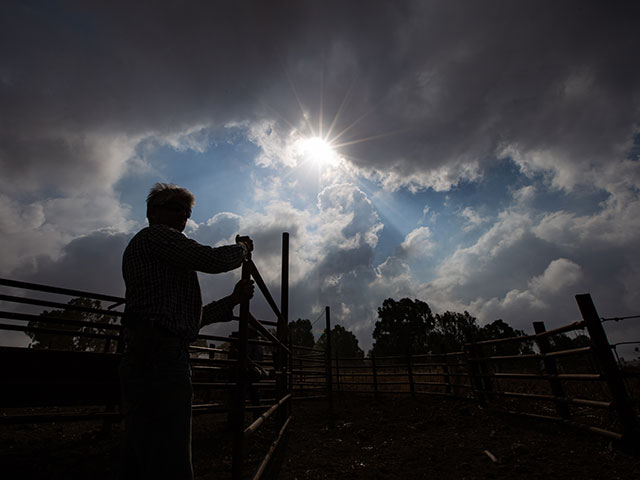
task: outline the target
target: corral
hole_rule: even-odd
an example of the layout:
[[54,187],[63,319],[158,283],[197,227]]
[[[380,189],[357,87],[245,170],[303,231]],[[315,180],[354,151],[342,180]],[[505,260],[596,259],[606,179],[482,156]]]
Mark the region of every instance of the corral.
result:
[[[564,476],[592,478],[593,472],[608,473],[608,478],[629,478],[638,468],[638,371],[620,369],[610,347],[590,295],[577,296],[583,320],[546,333],[543,323],[535,323],[535,335],[467,344],[462,352],[378,358],[337,358],[332,352],[291,345],[287,342],[288,235],[283,235],[282,299],[279,308],[251,260],[243,268],[243,277],[253,276],[276,316],[276,322],[256,321],[245,304],[240,311],[238,335],[234,337],[201,336],[200,341],[226,341],[233,346],[229,352],[209,346],[193,346],[192,359],[194,374],[194,461],[197,478],[259,478],[268,476],[286,478],[421,478],[434,474],[447,478],[552,478],[561,468]],[[2,279],[1,283],[15,291],[0,300],[20,305],[62,307],[71,312],[100,315],[101,323],[21,312],[1,311],[2,317],[11,320],[3,329],[50,334],[49,349],[0,348],[3,363],[2,386],[2,461],[4,478],[114,478],[120,432],[118,400],[119,322],[105,320],[123,315],[115,309],[124,299]],[[579,328],[588,331],[590,342],[577,348],[551,350],[548,339]],[[114,302],[110,308],[69,304],[27,296],[25,290]],[[65,351],[52,347],[59,336],[94,339],[88,351]],[[505,345],[527,342],[533,347],[528,354],[512,354]],[[330,309],[326,307],[326,331],[330,333]],[[259,356],[249,347],[262,346]],[[278,327],[274,335],[264,325]]]

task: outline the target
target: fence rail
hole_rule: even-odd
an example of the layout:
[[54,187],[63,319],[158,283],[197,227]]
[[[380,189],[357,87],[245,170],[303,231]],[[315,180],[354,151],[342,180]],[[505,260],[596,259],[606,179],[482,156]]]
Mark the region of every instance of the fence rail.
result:
[[[543,322],[534,322],[535,334],[469,343],[463,351],[436,354],[359,358],[330,357],[327,351],[323,360],[295,357],[292,373],[294,399],[316,398],[318,392],[324,390],[331,407],[332,392],[373,394],[445,395],[471,399],[485,406],[520,415],[555,420],[620,440],[639,439],[639,433],[636,408],[640,405],[640,372],[625,370],[614,358],[616,344],[610,345],[602,326],[603,321],[635,319],[640,316],[631,316],[600,319],[589,295],[577,295],[576,300],[584,319],[552,330],[546,330]],[[550,339],[584,328],[589,334],[590,344],[557,350],[551,348]],[[497,350],[508,350],[509,345],[525,345],[534,343],[538,352],[495,354]],[[584,419],[596,419],[600,424],[590,424]],[[324,362],[324,372],[318,367]],[[293,345],[294,352],[300,347]]]

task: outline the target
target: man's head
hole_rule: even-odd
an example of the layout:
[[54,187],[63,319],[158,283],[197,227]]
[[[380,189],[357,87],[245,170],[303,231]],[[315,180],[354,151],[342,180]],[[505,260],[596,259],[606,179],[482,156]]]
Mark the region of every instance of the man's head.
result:
[[160,183],[156,183],[147,197],[147,217],[150,225],[166,225],[182,232],[185,228],[187,219],[190,217],[192,208],[195,203],[194,195],[186,189],[173,184]]

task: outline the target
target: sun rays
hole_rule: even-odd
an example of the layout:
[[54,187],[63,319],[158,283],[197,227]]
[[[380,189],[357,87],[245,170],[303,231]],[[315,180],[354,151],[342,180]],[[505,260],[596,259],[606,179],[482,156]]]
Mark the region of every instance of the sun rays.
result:
[[369,163],[362,157],[363,150],[355,150],[356,146],[398,133],[397,131],[380,131],[371,120],[383,99],[372,105],[359,89],[356,80],[342,89],[334,85],[326,91],[324,79],[319,82],[320,90],[313,91],[312,82],[294,82],[289,74],[285,73],[290,92],[289,103],[269,104],[261,100],[262,105],[268,112],[252,131],[252,142],[262,148],[261,165],[274,169],[268,175],[273,175],[279,185],[287,185],[290,189],[287,194],[281,188],[279,195],[291,198],[311,200],[318,193],[328,186],[343,183],[350,183],[367,190],[368,180],[378,183],[376,169],[363,167]]
[[[389,132],[378,134],[361,134],[356,127],[374,112],[376,106],[367,106],[366,111],[362,114],[362,106],[354,107],[351,102],[353,90],[356,83],[354,79],[346,90],[332,116],[327,115],[326,101],[324,87],[324,75],[321,75],[319,98],[316,108],[312,109],[307,107],[311,102],[304,102],[290,75],[286,74],[287,80],[300,113],[299,122],[293,122],[280,116],[289,127],[296,138],[295,142],[297,152],[301,153],[300,161],[311,167],[315,167],[321,170],[336,169],[347,171],[353,171],[352,167],[358,163],[351,153],[347,152],[345,148],[351,146],[377,140],[398,132]],[[357,115],[352,114],[359,111]]]
[[305,159],[309,161],[314,165],[320,168],[336,167],[339,163],[340,159],[330,142],[327,141],[320,137],[311,137],[300,140],[300,144],[301,152]]

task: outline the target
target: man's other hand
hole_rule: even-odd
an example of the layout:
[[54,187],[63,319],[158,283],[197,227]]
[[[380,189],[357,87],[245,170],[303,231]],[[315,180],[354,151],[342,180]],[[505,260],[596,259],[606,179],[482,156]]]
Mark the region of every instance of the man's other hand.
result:
[[254,294],[254,282],[250,279],[245,280],[240,280],[235,286],[233,292],[231,296],[234,304],[237,305],[244,301],[252,298]]
[[242,244],[241,243],[245,245],[249,253],[253,251],[253,243],[252,239],[248,236],[243,236],[237,235],[235,240],[237,245],[238,244]]

